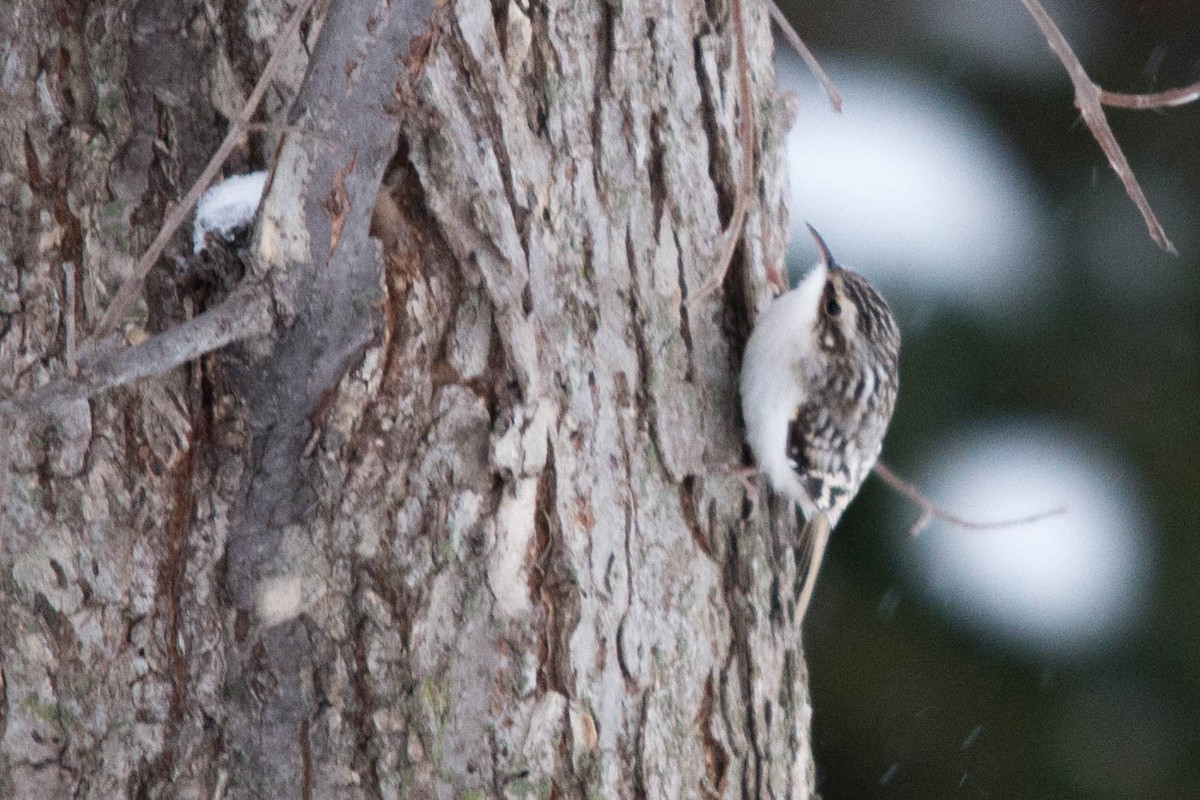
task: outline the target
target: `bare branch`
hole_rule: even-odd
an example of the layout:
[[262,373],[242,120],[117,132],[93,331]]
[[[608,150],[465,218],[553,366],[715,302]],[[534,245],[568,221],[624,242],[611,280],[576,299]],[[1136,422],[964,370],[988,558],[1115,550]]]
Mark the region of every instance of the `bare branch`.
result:
[[80,363],[77,376],[57,379],[24,396],[0,401],[0,417],[13,413],[52,412],[69,403],[91,397],[109,389],[128,384],[139,379],[164,373],[180,365],[233,342],[267,334],[272,330],[274,322],[267,286],[242,286],[220,304],[200,315],[136,345],[100,353]]
[[141,290],[142,281],[161,255],[170,239],[192,211],[199,198],[215,177],[239,141],[287,52],[286,42],[295,36],[303,19],[315,0],[302,0],[274,40],[271,55],[252,92],[236,119],[232,120],[228,133],[218,149],[180,203],[170,210],[157,236],[135,266],[134,273],[122,285],[96,327],[93,337],[100,338],[112,332],[130,304]]
[[1075,103],[1083,119],[1107,157],[1112,168],[1123,184],[1129,196],[1141,213],[1147,225],[1151,238],[1166,252],[1178,254],[1163,229],[1108,124],[1102,105],[1102,91],[1089,77],[1067,40],[1039,0],[1022,0],[1044,35],[1048,44],[1065,68],[1075,89]]
[[1141,110],[1176,107],[1186,105],[1200,98],[1200,82],[1181,88],[1154,93],[1138,94],[1118,93],[1100,89],[1100,99],[1103,104],[1108,106]]
[[736,46],[740,114],[738,124],[738,139],[741,150],[741,159],[738,184],[735,190],[734,208],[720,245],[716,272],[697,289],[687,301],[689,306],[699,302],[721,286],[727,274],[743,230],[754,182],[753,100],[751,92],[741,0],[732,0],[733,24]]
[[770,0],[768,7],[772,18],[782,33],[783,37],[800,56],[816,79],[820,82],[829,100],[834,111],[840,113],[842,101],[839,92],[814,55],[801,38],[774,0]]
[[881,461],[877,461],[872,470],[892,488],[916,505],[920,511],[920,515],[909,530],[910,536],[916,536],[936,518],[956,527],[973,530],[988,530],[1029,524],[1053,516],[1065,513],[1065,507],[1059,507],[1023,517],[993,522],[979,522],[961,517],[939,506],[927,498],[913,485],[903,480]]

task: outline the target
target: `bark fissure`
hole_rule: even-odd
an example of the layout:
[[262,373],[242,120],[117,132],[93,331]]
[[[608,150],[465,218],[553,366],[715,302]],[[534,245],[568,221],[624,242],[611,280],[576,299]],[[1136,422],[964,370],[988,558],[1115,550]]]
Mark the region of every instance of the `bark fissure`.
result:
[[713,727],[716,705],[714,694],[713,679],[711,674],[705,681],[702,704],[696,720],[704,745],[704,764],[705,774],[701,790],[706,797],[717,798],[724,797],[726,790],[726,775],[729,758],[724,747],[714,734]]
[[624,512],[626,521],[623,551],[625,566],[626,583],[625,592],[626,602],[621,614],[616,631],[615,642],[617,660],[621,673],[626,685],[626,691],[632,693],[638,691],[638,685],[625,652],[625,627],[628,620],[633,601],[633,567],[631,551],[631,542],[633,533],[635,512],[631,505],[627,505]]
[[701,527],[696,510],[698,499],[697,475],[688,475],[679,483],[678,492],[680,508],[683,520],[692,539],[703,554],[715,562],[717,561],[707,536]]
[[[632,693],[643,690],[631,667],[625,644],[626,627],[633,609],[636,595],[636,570],[633,554],[634,542],[641,539],[640,532],[639,511],[629,433],[624,418],[620,418],[618,424],[622,464],[624,471],[624,489],[625,497],[623,539],[624,570],[626,578],[625,603],[616,631],[617,660],[626,684],[626,691]],[[636,315],[636,302],[630,312]]]
[[[784,652],[779,694],[779,705],[786,717],[784,721],[787,731],[787,740],[788,748],[793,752],[798,751],[801,746],[795,723],[798,701],[795,690],[795,686],[798,678],[795,665],[799,653],[793,648],[788,648]],[[791,780],[791,775],[789,771],[787,786],[785,790],[786,794],[791,795],[796,789]]]
[[615,11],[609,3],[602,0],[599,4],[600,13],[596,38],[596,44],[599,57],[593,80],[589,125],[589,129],[593,151],[591,160],[593,185],[599,190],[601,202],[605,202],[607,198],[603,152],[603,124],[605,107],[611,100],[613,87],[612,77],[615,54]]
[[[740,754],[742,795],[746,798],[760,798],[761,775],[760,766],[762,755],[758,741],[757,718],[752,684],[754,666],[751,655],[752,651],[750,628],[753,623],[745,599],[748,587],[744,586],[744,566],[738,539],[738,529],[730,528],[727,544],[723,586],[726,606],[729,610],[732,643],[730,651],[733,663],[723,668],[723,675],[728,675],[734,667],[737,681],[737,698],[732,701],[738,704],[739,712],[726,714],[733,728],[744,727],[750,752]],[[744,726],[737,725],[740,718],[745,720]]]
[[[654,367],[645,332],[646,321],[641,309],[638,287],[640,283],[638,263],[632,240],[632,230],[626,227],[626,250],[631,276],[628,301],[629,312],[628,316],[637,358],[638,378],[636,390],[633,395],[637,410],[636,417],[639,427],[644,427],[652,445],[661,453],[665,451],[659,438],[657,403],[653,387],[655,383],[652,372]],[[626,470],[629,474],[632,469],[629,461],[628,442],[623,439],[622,446],[626,454]],[[663,466],[661,459],[654,460],[658,466]]]
[[301,758],[300,793],[301,800],[312,800],[313,778],[313,758],[309,732],[309,721],[306,719],[301,721],[297,735],[297,744]]
[[[369,570],[356,562],[351,569],[355,584],[354,593],[356,613],[361,614],[355,624],[351,643],[353,661],[352,684],[355,697],[355,712],[358,722],[354,729],[355,743],[354,764],[357,772],[364,777],[364,791],[371,800],[381,800],[379,765],[374,749],[375,743],[373,716],[375,709],[374,697],[369,679],[370,670],[366,651],[369,644],[369,615],[361,608],[365,581],[369,579]],[[407,640],[407,635],[402,631],[402,639]]]
[[656,226],[656,236],[661,239],[663,235],[663,226],[670,224],[664,215],[669,191],[666,181],[666,146],[664,140],[670,133],[663,131],[662,111],[655,109],[650,115],[648,127],[650,147],[645,168],[650,193],[652,221]]
[[731,157],[729,140],[725,133],[725,129],[718,117],[718,103],[714,95],[714,88],[706,58],[706,47],[715,37],[709,33],[695,38],[693,43],[695,76],[700,89],[702,130],[708,147],[708,177],[717,191],[719,219],[723,230],[729,225],[734,206],[733,194],[737,185]]
[[[469,47],[454,51],[461,59],[461,66],[469,82],[492,88],[493,102],[483,102],[472,108],[472,128],[484,133],[495,157],[507,211],[512,217],[524,251],[528,253],[529,243],[528,212],[518,200],[511,172],[505,167],[513,163],[505,130],[506,104],[502,105],[505,94],[497,85],[499,61],[484,65]],[[480,55],[493,55],[490,47],[496,40],[489,41],[485,39],[481,44],[485,49]],[[459,36],[464,36],[461,23],[457,25]],[[498,29],[492,28],[492,36],[498,36]]]
[[166,648],[170,679],[170,699],[164,734],[164,748],[153,769],[156,781],[169,780],[177,745],[176,739],[186,716],[185,704],[188,694],[188,665],[181,641],[184,635],[181,604],[186,596],[183,584],[184,554],[195,509],[194,488],[194,453],[191,443],[187,443],[173,474],[173,501],[166,528],[167,542],[164,561],[159,568],[159,587],[167,607],[163,640]]
[[8,679],[4,669],[0,666],[0,741],[4,738],[7,733],[8,723]]
[[672,234],[675,238],[675,246],[678,254],[677,261],[678,282],[680,293],[679,311],[680,323],[680,334],[683,342],[685,353],[685,368],[683,374],[683,379],[692,384],[695,380],[695,358],[694,345],[689,317],[688,300],[689,293],[687,284],[686,267],[683,257],[683,250],[677,230],[673,229]]
[[538,479],[534,516],[534,547],[529,571],[530,593],[541,604],[543,615],[538,635],[538,690],[543,691],[556,691],[570,698],[573,692],[571,684],[564,670],[562,649],[570,631],[563,629],[570,611],[563,607],[566,602],[563,590],[569,579],[563,575],[561,563],[562,534],[557,512],[557,483],[552,446],[548,441],[548,451],[545,465]]
[[645,754],[646,744],[645,740],[651,694],[651,690],[643,690],[641,693],[634,737],[633,794],[635,800],[648,800]]

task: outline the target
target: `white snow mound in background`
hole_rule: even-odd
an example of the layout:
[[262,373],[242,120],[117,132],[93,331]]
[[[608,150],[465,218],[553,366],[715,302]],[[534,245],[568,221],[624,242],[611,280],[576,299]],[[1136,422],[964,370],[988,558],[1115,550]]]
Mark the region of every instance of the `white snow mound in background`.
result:
[[1065,513],[1030,524],[989,530],[961,530],[936,522],[905,549],[905,560],[924,591],[954,619],[986,638],[1042,658],[1086,656],[1116,644],[1143,626],[1154,584],[1153,518],[1146,503],[1147,489],[1117,450],[1100,438],[1049,417],[1012,417],[973,423],[930,455],[919,484],[947,507],[979,520],[1009,519],[1063,505]]

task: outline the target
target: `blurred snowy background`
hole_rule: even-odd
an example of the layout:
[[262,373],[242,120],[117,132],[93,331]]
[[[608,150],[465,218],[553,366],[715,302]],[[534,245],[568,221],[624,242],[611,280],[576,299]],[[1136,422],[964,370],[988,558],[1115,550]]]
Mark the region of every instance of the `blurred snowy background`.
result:
[[[777,42],[779,82],[800,98],[800,113],[788,139],[793,233],[790,268],[802,273],[816,258],[803,221],[819,229],[839,260],[868,275],[888,296],[903,329],[901,395],[883,458],[939,503],[971,519],[995,520],[1066,505],[1067,513],[1026,527],[978,532],[933,525],[914,541],[905,534],[918,512],[876,480],[870,481],[835,534],[805,634],[814,698],[819,790],[824,798],[1200,798],[1200,224],[1200,105],[1163,112],[1109,111],[1110,122],[1180,256],[1160,253],[1074,108],[1068,79],[1021,3],[986,0],[823,1],[781,5],[843,93],[843,114],[834,115],[816,82],[782,42]],[[1132,2],[1045,2],[1093,78],[1110,91],[1148,92],[1200,81],[1200,3],[1167,0]]]

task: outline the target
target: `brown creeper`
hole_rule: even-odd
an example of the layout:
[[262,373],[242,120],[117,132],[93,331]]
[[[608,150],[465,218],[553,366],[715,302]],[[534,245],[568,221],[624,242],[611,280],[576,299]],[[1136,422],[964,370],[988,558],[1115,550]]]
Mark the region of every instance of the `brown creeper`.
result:
[[[861,275],[839,266],[816,231],[809,226],[822,260],[796,288],[778,297],[758,319],[744,353],[740,384],[747,439],[760,471],[764,473],[772,489],[795,502],[810,524],[819,513],[826,519],[825,535],[835,525],[875,463],[894,407],[898,384],[899,329],[885,300]],[[822,553],[814,552],[814,569]]]

